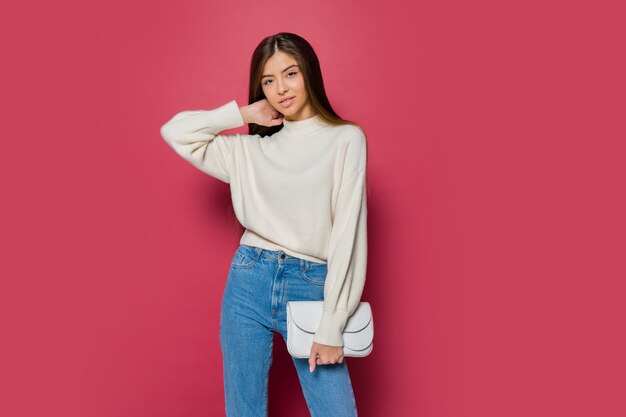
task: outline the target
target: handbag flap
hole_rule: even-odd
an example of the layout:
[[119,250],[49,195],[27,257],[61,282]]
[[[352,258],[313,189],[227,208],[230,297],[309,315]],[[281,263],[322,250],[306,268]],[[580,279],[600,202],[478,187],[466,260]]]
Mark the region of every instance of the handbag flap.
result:
[[373,321],[370,321],[368,325],[361,331],[357,333],[344,332],[343,335],[344,346],[349,349],[353,351],[363,351],[367,349],[372,345],[373,341]]
[[[323,309],[323,303],[319,301],[298,301],[294,302],[288,302],[288,311],[293,322],[300,329],[305,332],[314,334],[318,327],[322,317]],[[360,302],[354,313],[349,317],[343,333],[356,333],[365,329],[372,321],[372,313],[370,304],[367,302]]]

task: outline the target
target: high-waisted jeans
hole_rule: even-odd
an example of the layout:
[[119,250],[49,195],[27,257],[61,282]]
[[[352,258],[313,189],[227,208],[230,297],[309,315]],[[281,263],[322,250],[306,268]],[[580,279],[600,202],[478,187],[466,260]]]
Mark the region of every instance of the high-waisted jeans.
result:
[[[241,244],[233,258],[222,300],[220,322],[220,343],[223,359],[226,417],[267,417],[269,371],[272,361],[273,334],[278,331],[287,342],[286,301],[311,300],[323,300],[327,265],[291,256],[282,251],[274,251]],[[358,414],[345,356],[342,363],[316,365],[313,374],[309,369],[308,359],[292,357],[309,411],[313,417],[354,417]]]

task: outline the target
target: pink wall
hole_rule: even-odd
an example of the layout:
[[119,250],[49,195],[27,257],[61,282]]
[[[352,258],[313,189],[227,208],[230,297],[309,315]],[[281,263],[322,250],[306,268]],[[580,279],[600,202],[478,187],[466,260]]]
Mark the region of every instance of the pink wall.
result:
[[[226,185],[202,173],[175,155],[158,134],[162,124],[180,110],[211,109],[234,99],[245,105],[250,55],[261,38],[283,30],[307,37],[319,55],[330,101],[341,116],[359,122],[368,133],[369,249],[368,281],[362,299],[372,304],[376,326],[375,347],[369,358],[349,360],[360,416],[479,417],[624,415],[624,341],[625,163],[623,13],[617,2],[389,1],[282,2],[167,1],[25,4],[17,12],[23,21],[5,14],[4,136],[2,158],[3,190],[2,335],[0,416],[189,417],[224,416],[221,354],[219,346],[219,306],[230,261],[240,237]],[[308,416],[294,369],[281,339],[276,340],[270,383],[270,416]]]

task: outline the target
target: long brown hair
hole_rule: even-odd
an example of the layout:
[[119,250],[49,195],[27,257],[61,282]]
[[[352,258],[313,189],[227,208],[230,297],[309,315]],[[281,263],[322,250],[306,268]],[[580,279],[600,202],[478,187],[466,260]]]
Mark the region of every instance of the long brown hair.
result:
[[[294,58],[301,69],[307,91],[314,113],[318,114],[321,119],[333,125],[341,125],[350,124],[359,128],[365,134],[362,128],[357,124],[351,121],[343,119],[333,110],[325,91],[323,79],[318,58],[308,41],[296,34],[285,32],[280,32],[263,39],[255,49],[251,58],[249,93],[249,104],[266,98],[262,89],[262,73],[266,62],[275,52],[279,51],[289,54]],[[281,130],[284,125],[270,127],[249,123],[249,135],[269,136]]]

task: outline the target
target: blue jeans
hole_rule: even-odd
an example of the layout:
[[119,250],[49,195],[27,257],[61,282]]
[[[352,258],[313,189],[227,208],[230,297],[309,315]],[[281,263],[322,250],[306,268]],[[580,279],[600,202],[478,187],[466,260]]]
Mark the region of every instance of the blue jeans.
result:
[[[272,251],[248,245],[240,245],[233,258],[222,300],[220,320],[220,343],[223,359],[226,417],[267,417],[269,371],[272,361],[273,334],[278,331],[287,342],[286,301],[309,300],[323,300],[327,265],[291,256],[282,251]],[[300,359],[292,357],[309,411],[313,417],[354,417],[358,414],[345,356],[342,363],[316,365],[313,374],[309,370],[308,359]]]

